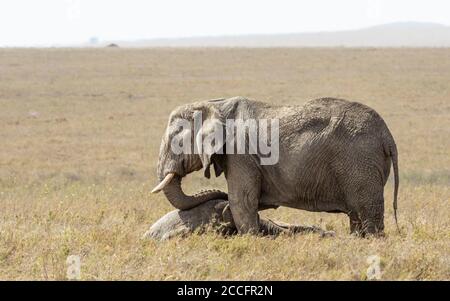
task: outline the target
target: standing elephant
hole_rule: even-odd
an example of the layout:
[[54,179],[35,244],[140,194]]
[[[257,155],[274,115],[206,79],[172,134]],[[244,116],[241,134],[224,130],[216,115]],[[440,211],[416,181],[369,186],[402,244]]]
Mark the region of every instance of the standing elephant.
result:
[[[210,164],[214,167],[216,177],[224,172],[227,182],[229,203],[235,225],[240,233],[256,233],[260,229],[258,211],[283,206],[317,212],[344,213],[349,216],[351,233],[365,234],[384,234],[384,187],[389,177],[391,162],[393,166],[395,180],[394,197],[394,210],[396,222],[397,197],[399,181],[396,144],[386,124],[377,112],[362,104],[334,98],[323,98],[309,101],[304,106],[276,106],[240,97],[205,101],[179,106],[170,115],[169,122],[161,144],[157,173],[160,182],[152,192],[163,191],[173,206],[182,210],[189,209],[209,200],[226,198],[228,194],[213,190],[190,196],[185,194],[181,187],[181,179],[188,174],[203,168],[206,178],[210,176]],[[196,141],[195,132],[181,132],[180,123],[187,121],[193,123],[196,112],[202,112],[202,136],[216,126],[222,126],[226,135],[230,136],[225,125],[227,120],[277,120],[279,124],[279,161],[274,165],[261,165],[262,154],[232,154],[221,151],[213,153],[174,153],[171,148],[173,138],[178,135],[188,135],[192,141]],[[227,149],[228,137],[220,147]]]

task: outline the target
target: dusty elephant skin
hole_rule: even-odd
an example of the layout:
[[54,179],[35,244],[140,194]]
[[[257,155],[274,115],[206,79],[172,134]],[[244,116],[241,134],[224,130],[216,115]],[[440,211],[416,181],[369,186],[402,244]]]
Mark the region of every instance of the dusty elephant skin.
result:
[[[209,169],[212,164],[217,177],[223,172],[226,178],[228,187],[228,198],[234,222],[240,233],[256,233],[260,230],[258,210],[283,206],[317,212],[344,213],[350,217],[350,232],[364,234],[383,234],[384,226],[384,187],[389,176],[391,163],[393,165],[395,180],[394,199],[394,208],[396,213],[398,186],[397,148],[393,138],[386,124],[377,112],[362,104],[334,98],[323,98],[310,101],[302,106],[276,106],[240,97],[199,102],[178,107],[170,115],[167,129],[162,140],[157,171],[158,178],[161,182],[154,191],[162,190],[174,207],[185,210],[196,206],[209,200],[223,198],[226,194],[219,191],[210,191],[191,196],[185,194],[181,188],[181,179],[189,173],[203,168],[207,178],[210,174]],[[279,162],[274,165],[261,165],[258,155],[245,154],[243,155],[215,153],[211,155],[185,154],[176,154],[171,151],[171,142],[173,137],[178,134],[181,120],[193,121],[195,111],[202,111],[204,129],[212,128],[214,124],[224,124],[227,119],[244,120],[279,119]]]
[[[174,210],[168,213],[155,222],[143,236],[144,239],[166,240],[178,236],[183,236],[198,231],[199,233],[207,228],[214,230],[223,235],[233,235],[238,233],[231,214],[228,201],[220,199],[216,199],[205,202],[198,206],[187,210]],[[270,235],[274,236],[286,232],[294,234],[311,232],[320,234],[322,237],[333,236],[335,232],[329,231],[325,231],[318,227],[312,226],[306,226],[292,225],[268,220],[261,218],[259,221],[259,233],[262,235]]]

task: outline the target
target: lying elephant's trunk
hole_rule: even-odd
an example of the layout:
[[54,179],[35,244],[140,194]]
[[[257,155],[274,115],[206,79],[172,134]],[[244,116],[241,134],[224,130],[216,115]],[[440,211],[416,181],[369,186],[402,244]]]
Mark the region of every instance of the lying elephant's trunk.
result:
[[[172,175],[169,180],[167,176],[154,190],[154,192],[158,192],[162,189],[167,198],[172,205],[176,208],[182,210],[186,210],[190,209],[210,200],[217,199],[228,199],[228,195],[222,191],[216,190],[210,190],[202,191],[191,196],[185,194],[181,187],[181,178],[176,175]],[[164,185],[160,185],[164,182]],[[161,188],[159,190],[156,188]]]

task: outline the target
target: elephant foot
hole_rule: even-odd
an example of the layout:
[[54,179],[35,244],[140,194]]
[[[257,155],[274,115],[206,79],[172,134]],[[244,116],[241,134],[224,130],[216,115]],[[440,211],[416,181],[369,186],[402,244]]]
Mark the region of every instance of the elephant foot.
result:
[[360,218],[358,214],[354,213],[349,213],[350,223],[350,234],[363,238],[370,237],[385,237],[384,230],[383,218],[373,219],[365,219],[363,222]]

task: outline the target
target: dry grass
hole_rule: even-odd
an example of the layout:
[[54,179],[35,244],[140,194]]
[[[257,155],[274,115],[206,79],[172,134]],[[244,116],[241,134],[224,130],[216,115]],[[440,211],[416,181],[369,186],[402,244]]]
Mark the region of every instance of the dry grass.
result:
[[[66,256],[71,254],[81,255],[82,279],[365,279],[367,255],[378,254],[382,261],[383,279],[450,279],[450,49],[184,49],[135,50],[117,49],[75,50],[31,50],[9,49],[0,52],[0,279],[64,279],[66,274]],[[396,234],[392,213],[392,181],[386,188],[386,239],[359,239],[348,235],[348,219],[342,215],[312,213],[284,208],[264,213],[272,218],[303,224],[315,224],[338,231],[337,238],[320,239],[316,234],[272,239],[244,236],[227,239],[210,234],[158,243],[139,240],[148,226],[172,208],[162,195],[152,195],[148,192],[156,182],[155,171],[160,140],[168,114],[176,105],[189,101],[236,95],[242,95],[275,103],[301,103],[314,97],[335,96],[361,101],[376,109],[385,119],[397,141],[400,155],[401,184],[399,206],[402,235]],[[188,192],[207,187],[226,188],[224,179],[205,180],[199,172],[186,179],[184,186]]]

